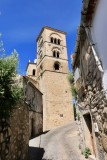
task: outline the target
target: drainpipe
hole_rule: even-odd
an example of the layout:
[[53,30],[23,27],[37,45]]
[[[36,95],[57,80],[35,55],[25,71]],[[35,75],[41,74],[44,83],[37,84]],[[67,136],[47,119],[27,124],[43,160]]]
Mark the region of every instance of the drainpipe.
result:
[[100,72],[103,73],[104,73],[104,71],[99,58],[98,57],[97,53],[95,49],[94,45],[91,34],[89,30],[89,27],[87,27],[83,24],[85,31],[89,41],[93,54],[96,61],[96,63]]

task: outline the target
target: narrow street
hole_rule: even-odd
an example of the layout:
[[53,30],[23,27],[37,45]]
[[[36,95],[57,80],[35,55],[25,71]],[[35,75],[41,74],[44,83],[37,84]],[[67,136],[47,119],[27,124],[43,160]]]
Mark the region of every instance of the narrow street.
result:
[[56,129],[54,129],[45,134],[43,134],[40,136],[29,141],[29,150],[30,160],[81,160],[81,154],[79,148],[79,136],[78,127],[76,123],[77,122],[73,122],[69,124],[61,127],[59,127]]

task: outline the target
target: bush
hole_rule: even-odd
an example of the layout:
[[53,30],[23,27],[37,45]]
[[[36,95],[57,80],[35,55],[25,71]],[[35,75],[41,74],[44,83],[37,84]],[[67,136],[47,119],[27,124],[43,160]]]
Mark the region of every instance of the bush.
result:
[[19,100],[21,99],[22,95],[22,90],[18,83],[16,81],[17,73],[18,59],[18,55],[16,51],[14,51],[10,56],[6,56],[2,55],[0,59],[0,117],[6,117],[10,115],[12,109]]
[[72,83],[71,88],[72,95],[76,100],[77,96],[77,92],[75,87]]
[[74,82],[74,80],[73,73],[69,73],[67,77],[69,82],[71,83],[69,84],[73,84]]
[[80,113],[78,111],[77,116],[78,121],[80,121]]
[[89,155],[91,155],[91,151],[88,147],[86,149],[85,147],[84,155],[86,159],[87,157],[88,159]]
[[69,73],[67,77],[68,80],[71,86],[72,97],[73,96],[76,100],[77,96],[77,92],[76,89],[74,85],[74,78],[73,73]]

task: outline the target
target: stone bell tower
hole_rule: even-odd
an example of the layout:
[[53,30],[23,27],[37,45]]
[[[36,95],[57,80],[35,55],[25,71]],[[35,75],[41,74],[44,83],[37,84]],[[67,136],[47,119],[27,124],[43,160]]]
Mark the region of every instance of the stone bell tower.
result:
[[74,120],[73,113],[73,109],[71,101],[72,101],[71,93],[69,83],[67,79],[68,69],[67,46],[66,48],[66,33],[62,31],[58,30],[48,27],[43,27],[37,39],[37,60],[36,64],[37,68],[36,72],[37,79],[39,86],[38,85],[39,90],[43,93],[43,129],[44,131],[49,130],[58,126],[60,126],[69,123],[69,121],[73,121]]

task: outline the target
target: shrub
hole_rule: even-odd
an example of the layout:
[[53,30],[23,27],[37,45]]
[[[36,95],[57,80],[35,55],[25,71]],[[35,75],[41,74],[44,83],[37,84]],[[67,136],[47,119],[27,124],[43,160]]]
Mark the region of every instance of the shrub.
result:
[[73,73],[69,73],[67,77],[68,80],[71,86],[72,97],[73,96],[76,100],[77,96],[77,92],[74,84],[74,78]]
[[74,83],[74,80],[73,73],[69,73],[67,76],[69,83],[72,84]]
[[79,122],[80,120],[80,113],[78,111],[77,116]]
[[72,83],[71,88],[72,95],[76,100],[77,96],[77,92],[75,87]]
[[86,158],[90,157],[88,156],[91,155],[91,150],[87,147],[86,146],[84,153],[85,158]]
[[19,100],[21,99],[22,95],[22,90],[18,83],[16,81],[17,73],[18,59],[18,55],[16,51],[14,49],[14,52],[9,56],[2,55],[0,59],[0,117],[8,117],[10,114],[12,109]]

